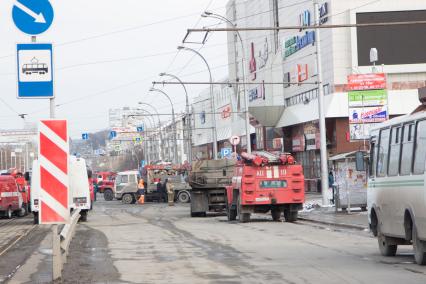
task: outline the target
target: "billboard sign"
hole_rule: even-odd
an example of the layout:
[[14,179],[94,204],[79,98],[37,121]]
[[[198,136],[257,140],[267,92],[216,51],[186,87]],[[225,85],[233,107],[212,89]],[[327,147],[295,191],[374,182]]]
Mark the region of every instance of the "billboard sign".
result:
[[357,91],[353,91],[348,93],[349,108],[350,107],[365,107],[385,105],[387,104],[387,98],[388,100],[387,91],[382,89],[380,90],[375,90]]
[[366,107],[352,108],[350,109],[349,118],[349,123],[351,124],[374,123],[378,123],[386,121],[388,118],[388,109],[386,105],[382,106],[372,107]]
[[348,80],[347,89],[350,91],[373,90],[376,89],[386,89],[386,77],[384,73],[373,73],[371,74],[352,74],[348,76]]

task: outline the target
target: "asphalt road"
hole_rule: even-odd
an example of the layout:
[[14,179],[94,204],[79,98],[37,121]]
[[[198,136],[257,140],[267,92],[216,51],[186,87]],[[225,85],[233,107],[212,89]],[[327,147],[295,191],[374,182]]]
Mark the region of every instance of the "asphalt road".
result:
[[[205,218],[189,218],[189,205],[178,204],[172,208],[164,204],[124,205],[117,201],[107,202],[101,201],[96,203],[87,223],[80,223],[76,234],[71,245],[71,252],[63,272],[63,283],[249,283],[426,283],[426,268],[415,265],[410,247],[401,247],[396,257],[386,258],[379,255],[376,240],[367,232],[345,229],[331,229],[325,226],[301,222],[292,224],[283,222],[272,222],[270,216],[256,215],[252,223],[227,222],[225,216],[212,216]],[[5,282],[12,283],[44,283],[48,281],[51,267],[49,252],[51,241],[40,229],[34,229],[25,241],[32,244],[25,250],[11,250],[15,265],[19,261],[23,261]],[[26,261],[17,256],[20,252],[29,256]],[[3,264],[8,262],[0,256]],[[21,248],[25,249],[25,243],[21,243]],[[33,235],[35,243],[30,243]]]
[[72,245],[72,252],[64,271],[64,280],[85,282],[172,283],[378,283],[426,283],[426,268],[415,265],[410,248],[401,246],[397,257],[386,258],[379,255],[376,240],[367,233],[344,229],[336,231],[323,226],[318,226],[301,222],[294,224],[282,222],[272,222],[270,216],[257,215],[252,223],[242,224],[235,222],[228,223],[225,216],[216,216],[204,218],[190,218],[188,205],[177,205],[171,208],[163,204],[151,204],[127,206],[117,201],[111,202],[98,202],[87,223],[80,225],[75,239]]

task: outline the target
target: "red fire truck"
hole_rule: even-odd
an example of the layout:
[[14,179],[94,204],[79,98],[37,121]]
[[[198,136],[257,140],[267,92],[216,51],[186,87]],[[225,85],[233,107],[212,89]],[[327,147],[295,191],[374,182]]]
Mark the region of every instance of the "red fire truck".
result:
[[295,163],[294,159],[291,155],[286,153],[274,154],[267,152],[259,151],[252,154],[241,153],[242,160],[235,167],[231,185],[226,187],[227,195],[227,212],[228,220],[232,221],[238,217],[240,222],[246,222],[250,221],[251,213],[267,213],[270,211],[274,221],[280,220],[282,212],[286,222],[293,222],[297,220],[298,212],[302,208],[304,201],[304,178],[302,166]]

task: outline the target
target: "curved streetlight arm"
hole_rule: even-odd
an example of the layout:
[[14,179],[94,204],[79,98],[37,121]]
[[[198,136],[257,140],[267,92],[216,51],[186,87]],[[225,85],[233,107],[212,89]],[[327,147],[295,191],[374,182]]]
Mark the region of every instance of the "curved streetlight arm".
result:
[[[152,105],[148,103],[141,102],[137,103],[140,105],[144,105],[148,106],[152,108],[156,114],[158,119],[158,126],[160,137],[160,143],[162,143],[163,139],[161,128],[161,124],[160,117],[158,110]],[[161,160],[162,160],[164,156],[163,148],[160,145],[159,158]]]
[[172,122],[173,126],[174,146],[174,158],[176,165],[179,161],[178,160],[178,155],[177,146],[178,148],[177,141],[176,124],[175,119],[175,115],[173,103],[168,94],[163,91],[159,89],[153,88],[152,89],[151,87],[150,92],[158,92],[166,96],[170,103],[172,110]]
[[192,161],[192,132],[190,124],[191,122],[189,106],[189,99],[187,90],[185,85],[180,78],[172,74],[166,73],[165,74],[164,72],[159,74],[161,77],[166,76],[170,77],[176,80],[181,84],[184,89],[186,98],[186,124],[188,140],[187,145],[187,158],[191,163]]
[[[245,56],[245,50],[243,40],[241,35],[239,31],[235,31],[240,41],[242,52],[242,65],[243,87],[244,99],[246,108],[245,113],[245,126],[246,136],[247,152],[251,154],[251,149],[250,126],[250,118],[248,109],[249,107],[249,100],[247,92],[246,83],[246,74],[245,70],[246,66],[245,61],[246,63]],[[223,16],[209,11],[205,11],[202,15],[202,17],[209,17],[221,20],[229,24],[234,27],[238,26],[237,25],[227,18]]]
[[[199,52],[194,49],[183,46],[178,46],[178,50],[183,50],[190,51],[198,55],[203,60],[207,67],[209,73],[210,85],[210,94],[212,105],[212,111],[215,112],[216,110],[215,100],[213,92],[213,86],[212,82],[213,82],[212,76],[211,69],[207,61],[203,55]],[[217,129],[216,118],[214,114],[212,115],[213,127],[213,156],[216,161],[218,158],[218,148]]]

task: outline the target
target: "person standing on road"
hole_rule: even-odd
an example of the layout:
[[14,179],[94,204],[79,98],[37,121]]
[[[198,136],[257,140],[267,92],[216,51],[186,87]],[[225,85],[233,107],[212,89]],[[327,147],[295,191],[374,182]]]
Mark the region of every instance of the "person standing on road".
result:
[[329,186],[332,190],[332,196],[331,201],[333,205],[335,202],[335,192],[334,181],[335,183],[334,179],[334,176],[332,171],[330,171],[328,176]]
[[138,201],[140,204],[144,204],[145,198],[145,189],[144,180],[142,178],[139,180],[138,187],[138,192],[139,196],[140,196]]
[[166,179],[165,182],[165,186],[167,191],[168,203],[169,206],[173,206],[174,204],[174,188],[172,184],[168,182],[168,179]]

